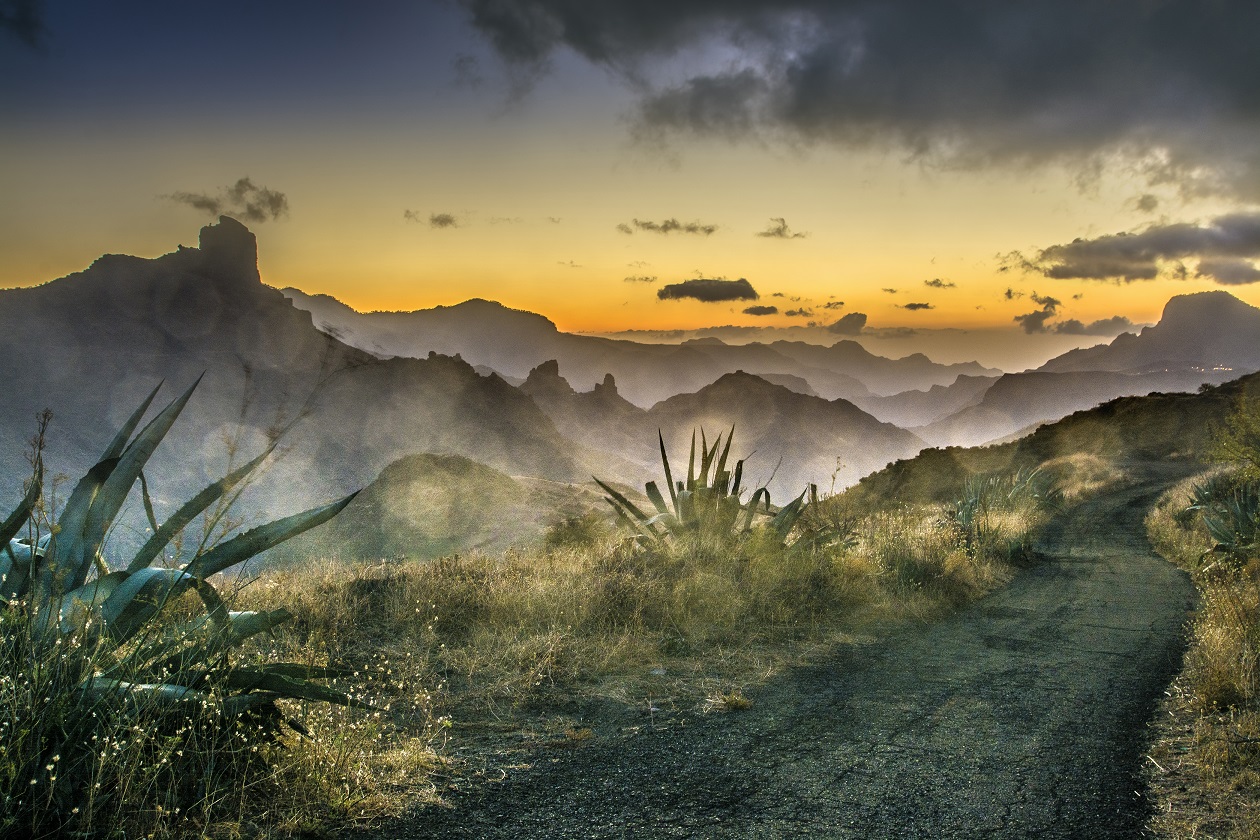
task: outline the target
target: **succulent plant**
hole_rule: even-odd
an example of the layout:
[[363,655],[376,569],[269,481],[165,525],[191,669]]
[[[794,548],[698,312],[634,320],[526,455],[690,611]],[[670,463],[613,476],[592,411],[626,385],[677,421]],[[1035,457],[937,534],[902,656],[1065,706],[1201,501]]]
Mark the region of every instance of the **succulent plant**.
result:
[[711,445],[701,429],[698,465],[696,435],[693,430],[686,480],[674,480],[662,433],[658,434],[665,484],[669,497],[667,501],[656,482],[646,482],[645,493],[655,510],[654,514],[647,513],[610,485],[596,478],[596,482],[608,495],[604,498],[613,508],[620,522],[644,539],[656,543],[690,534],[698,534],[728,537],[751,531],[759,510],[769,521],[766,525],[784,542],[804,510],[809,489],[781,508],[772,507],[768,488],[755,488],[747,502],[741,501],[744,460],[736,461],[733,472],[726,469],[734,431],[733,426],[723,443],[723,437],[720,433]]
[[[119,701],[136,709],[174,710],[191,701],[210,705],[229,716],[248,711],[279,718],[276,699],[293,697],[356,706],[358,702],[318,681],[339,675],[335,670],[290,664],[236,665],[227,654],[247,640],[292,618],[285,609],[262,612],[230,612],[209,578],[335,516],[354,496],[248,530],[200,551],[180,568],[153,565],[183,529],[247,478],[272,449],[206,487],[159,525],[141,472],[191,397],[200,379],[132,436],[161,386],[154,389],[116,433],[99,460],[75,486],[50,534],[19,539],[39,501],[43,480],[42,455],[36,452],[34,476],[22,501],[0,526],[0,608],[25,614],[32,645],[80,651],[94,659],[90,675],[78,687],[85,703]],[[140,483],[153,534],[124,568],[109,569],[102,552],[110,529],[136,483]],[[200,614],[192,619],[170,617],[166,608],[190,590],[200,596]]]

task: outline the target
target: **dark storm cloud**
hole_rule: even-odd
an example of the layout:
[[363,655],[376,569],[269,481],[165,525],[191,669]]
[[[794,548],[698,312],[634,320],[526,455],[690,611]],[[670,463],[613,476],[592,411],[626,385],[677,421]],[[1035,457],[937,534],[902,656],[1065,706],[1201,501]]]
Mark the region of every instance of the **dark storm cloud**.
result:
[[45,31],[42,0],[0,0],[0,30],[6,30],[28,46],[33,48],[42,46]]
[[956,288],[956,283],[945,281],[939,278],[932,278],[934,279],[924,281],[924,285],[931,288],[941,289]]
[[912,311],[930,310],[935,308],[932,304],[924,302],[912,302],[899,306],[902,308]]
[[1156,279],[1162,267],[1184,275],[1186,270],[1179,262],[1186,259],[1198,259],[1198,276],[1209,278],[1224,286],[1256,282],[1260,277],[1251,261],[1260,260],[1260,212],[1225,214],[1203,225],[1180,223],[1151,226],[1138,232],[1114,234],[1047,247],[1031,259],[1015,256],[1021,268],[1036,271],[1050,278],[1135,281]]
[[1251,261],[1240,259],[1203,259],[1198,263],[1197,272],[1198,276],[1214,279],[1219,285],[1245,285],[1260,281],[1260,272]]
[[835,322],[825,327],[829,332],[840,335],[853,336],[861,334],[867,322],[867,314],[855,312],[845,315]]
[[756,305],[744,309],[742,313],[755,316],[765,316],[777,314],[779,309],[776,306]]
[[691,298],[703,302],[721,302],[737,300],[757,300],[760,296],[744,277],[737,280],[705,279],[690,279],[679,283],[666,285],[657,292],[658,299],[662,300]]
[[1049,296],[1040,296],[1035,291],[1030,295],[1033,302],[1038,304],[1042,308],[1033,312],[1015,316],[1013,320],[1020,324],[1023,329],[1027,334],[1043,333],[1051,331],[1048,322],[1057,316],[1061,301]]
[[634,229],[661,234],[681,233],[708,236],[714,233],[717,229],[716,225],[694,222],[682,223],[673,217],[660,222],[640,220],[636,218],[632,222],[633,227],[624,223],[618,224],[616,229],[623,233],[632,234]]
[[232,186],[222,188],[215,194],[178,191],[164,197],[170,200],[190,206],[211,216],[227,215],[246,221],[259,223],[280,218],[288,213],[289,206],[287,197],[284,193],[254,184],[249,177],[242,177]]
[[756,236],[764,238],[795,239],[805,238],[810,234],[802,232],[792,232],[784,217],[772,217],[769,224],[766,229],[756,234]]
[[1127,318],[1123,316],[1115,316],[1105,319],[1101,319],[1087,324],[1075,319],[1069,319],[1053,325],[1052,331],[1058,334],[1094,336],[1114,336],[1132,329],[1136,326]]
[[[596,4],[561,0],[461,0],[475,25],[506,60],[526,75],[539,73],[551,57],[566,48],[626,79],[641,95],[638,114],[641,130],[745,138],[776,136],[851,146],[895,145],[928,161],[957,166],[1074,162],[1086,169],[1115,152],[1127,152],[1151,180],[1260,196],[1260,150],[1254,142],[1260,111],[1253,80],[1260,77],[1260,51],[1254,48],[1254,33],[1260,30],[1260,5],[1248,0],[1113,0],[1031,0],[1019,3],[905,0],[859,3],[834,0],[605,0]],[[740,59],[662,80],[658,71],[674,57],[704,56],[706,49],[715,55],[737,52]]]

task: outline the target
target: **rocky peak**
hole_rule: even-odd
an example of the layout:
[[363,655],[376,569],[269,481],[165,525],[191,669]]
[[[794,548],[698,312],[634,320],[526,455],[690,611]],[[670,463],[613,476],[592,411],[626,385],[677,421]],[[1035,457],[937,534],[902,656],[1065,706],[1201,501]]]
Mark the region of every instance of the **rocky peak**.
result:
[[217,223],[200,228],[199,249],[202,263],[207,274],[223,280],[260,282],[257,261],[257,241],[255,236],[245,225],[228,216],[220,216]]
[[558,360],[549,360],[540,364],[531,370],[524,383],[520,386],[521,390],[533,396],[553,396],[570,395],[575,393],[569,383],[559,374]]
[[611,397],[619,395],[614,377],[612,373],[607,373],[601,383],[595,385],[593,391],[596,395],[604,397]]

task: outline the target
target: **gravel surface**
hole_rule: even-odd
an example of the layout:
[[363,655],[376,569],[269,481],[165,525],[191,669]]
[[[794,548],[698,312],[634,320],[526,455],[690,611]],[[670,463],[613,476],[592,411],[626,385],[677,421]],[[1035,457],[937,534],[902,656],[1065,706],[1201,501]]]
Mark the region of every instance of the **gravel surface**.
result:
[[627,727],[624,721],[590,720],[596,735],[573,749],[539,749],[488,775],[500,780],[466,785],[446,796],[449,807],[430,806],[356,837],[495,838],[965,838],[1126,838],[1143,836],[1149,806],[1140,793],[1146,729],[1154,704],[1181,663],[1184,623],[1196,597],[1189,579],[1150,551],[1141,519],[1173,475],[1150,472],[1129,486],[1088,502],[1054,519],[1038,548],[1039,562],[1018,574],[1011,584],[944,622],[884,629],[870,644],[838,647],[818,664],[793,670],[754,693],[750,710],[677,719],[666,725]]

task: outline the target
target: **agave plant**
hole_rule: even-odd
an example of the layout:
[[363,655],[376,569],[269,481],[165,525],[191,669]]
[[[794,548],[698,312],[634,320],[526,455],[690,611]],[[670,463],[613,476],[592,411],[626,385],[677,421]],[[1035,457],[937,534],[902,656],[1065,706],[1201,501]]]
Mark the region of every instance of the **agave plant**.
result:
[[1056,509],[1062,504],[1062,492],[1047,473],[1038,468],[1018,470],[1010,474],[971,475],[965,480],[962,495],[946,509],[946,520],[958,533],[966,550],[973,551],[988,538],[988,515],[991,510],[1010,510],[1026,504],[1041,508]]
[[1195,487],[1195,503],[1189,510],[1198,510],[1214,545],[1210,552],[1223,555],[1230,560],[1236,562],[1260,556],[1260,485],[1249,481],[1227,494],[1213,493],[1210,487],[1201,492]]
[[734,426],[724,440],[720,433],[711,445],[701,429],[698,464],[696,435],[693,430],[686,480],[674,480],[662,434],[657,431],[668,501],[656,482],[646,482],[645,493],[655,509],[654,515],[647,513],[614,488],[596,477],[596,481],[607,494],[605,499],[613,508],[619,520],[639,536],[655,544],[688,534],[728,537],[751,531],[758,513],[770,518],[768,527],[784,542],[804,510],[807,490],[779,510],[771,506],[769,490],[763,486],[754,490],[746,503],[741,500],[744,460],[736,461],[733,472],[727,469]]
[[[356,706],[358,702],[318,681],[339,675],[333,670],[291,664],[235,665],[227,654],[247,640],[292,618],[288,611],[230,612],[209,578],[335,516],[354,496],[257,527],[198,552],[180,568],[153,565],[184,528],[248,477],[272,449],[206,487],[159,525],[141,472],[190,398],[200,379],[131,437],[160,389],[160,384],[124,423],[93,468],[75,486],[50,534],[18,540],[42,493],[43,467],[38,452],[31,486],[15,510],[0,526],[0,609],[25,616],[24,629],[35,648],[90,652],[94,666],[76,688],[86,709],[96,703],[122,705],[133,710],[168,711],[194,707],[211,708],[230,718],[245,712],[279,721],[278,698],[300,698]],[[132,488],[140,482],[153,534],[124,568],[109,569],[102,554],[106,539]],[[166,609],[191,590],[200,597],[200,615],[176,621]]]

